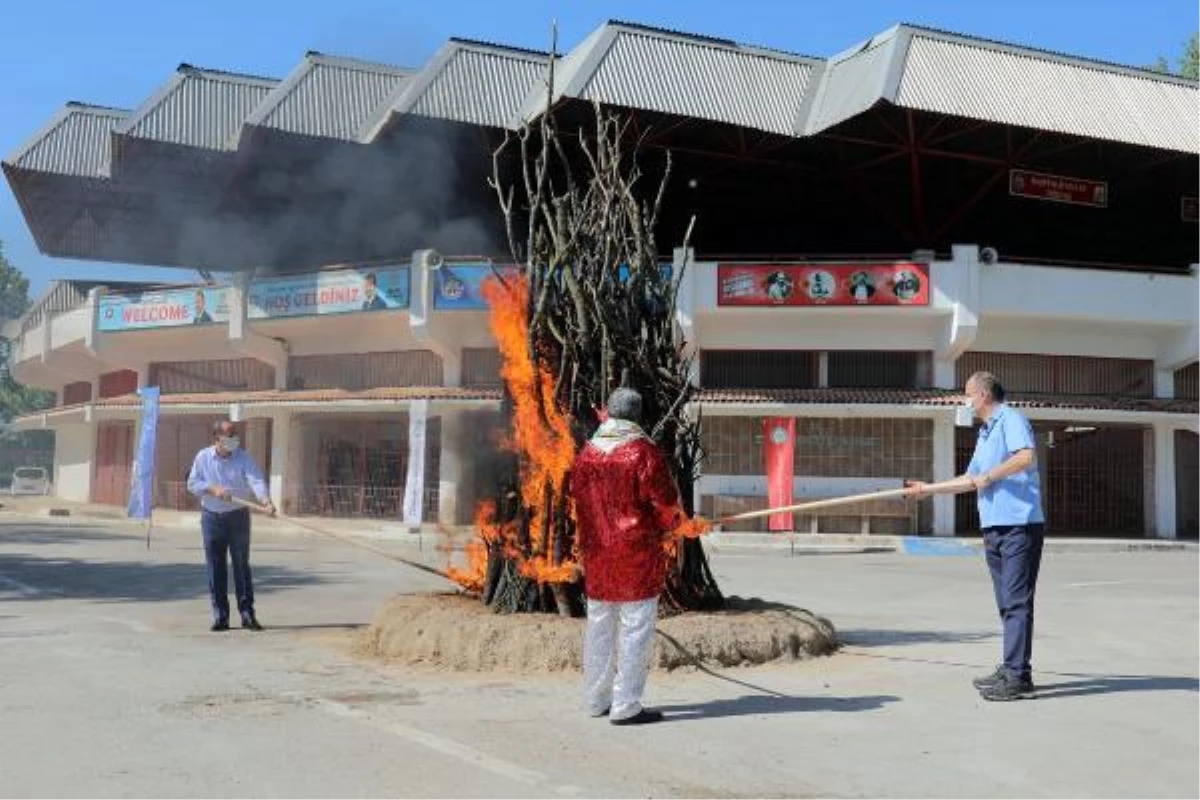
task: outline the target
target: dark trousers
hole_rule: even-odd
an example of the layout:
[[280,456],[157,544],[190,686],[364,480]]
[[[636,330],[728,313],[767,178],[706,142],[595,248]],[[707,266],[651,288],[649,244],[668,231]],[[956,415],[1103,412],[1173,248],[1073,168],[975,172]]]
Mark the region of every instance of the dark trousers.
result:
[[992,580],[997,608],[1003,624],[1003,663],[1010,673],[1024,679],[1031,678],[1031,657],[1034,626],[1034,600],[1044,541],[1044,528],[1041,523],[1022,526],[1003,526],[984,529],[986,556]]
[[251,571],[249,563],[250,537],[250,515],[248,509],[240,509],[226,513],[203,511],[201,519],[209,588],[214,619],[220,621],[229,621],[229,610],[226,552],[232,562],[234,585],[240,614],[243,618],[254,615],[254,600]]

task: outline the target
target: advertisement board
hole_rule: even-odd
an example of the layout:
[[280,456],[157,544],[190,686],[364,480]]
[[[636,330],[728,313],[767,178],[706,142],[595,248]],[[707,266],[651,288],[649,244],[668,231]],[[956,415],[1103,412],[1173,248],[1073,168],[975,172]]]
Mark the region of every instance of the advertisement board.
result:
[[1010,173],[1009,190],[1011,195],[1048,201],[1102,208],[1108,206],[1108,184],[1104,182],[1019,169],[1011,169]]
[[100,297],[98,330],[110,332],[219,323],[227,322],[229,318],[226,287],[195,287],[138,293],[106,294]]
[[250,283],[247,302],[247,316],[252,319],[266,319],[404,309],[409,307],[409,266],[390,266],[368,267],[360,267],[289,276],[258,278]]
[[718,264],[718,306],[928,306],[930,299],[929,265],[918,263],[902,262],[898,263],[825,264],[817,263],[768,265],[762,264]]

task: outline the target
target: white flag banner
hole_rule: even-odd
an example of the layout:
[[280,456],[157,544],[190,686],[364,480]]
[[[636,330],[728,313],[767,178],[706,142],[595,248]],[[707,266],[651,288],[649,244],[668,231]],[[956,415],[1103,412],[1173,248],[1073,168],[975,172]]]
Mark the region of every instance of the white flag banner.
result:
[[403,523],[411,527],[420,527],[423,516],[423,499],[425,484],[425,463],[426,435],[428,412],[428,400],[420,399],[412,402],[409,409],[408,461],[403,508]]

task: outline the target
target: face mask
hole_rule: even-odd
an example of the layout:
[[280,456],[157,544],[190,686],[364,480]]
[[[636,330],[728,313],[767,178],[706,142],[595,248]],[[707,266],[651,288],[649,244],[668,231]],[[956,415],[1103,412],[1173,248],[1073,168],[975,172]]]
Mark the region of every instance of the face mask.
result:
[[956,408],[955,419],[956,426],[961,427],[971,427],[973,423],[975,415],[974,408],[969,400],[966,403]]
[[238,436],[219,437],[219,444],[222,449],[229,452],[234,452],[240,448],[240,440]]

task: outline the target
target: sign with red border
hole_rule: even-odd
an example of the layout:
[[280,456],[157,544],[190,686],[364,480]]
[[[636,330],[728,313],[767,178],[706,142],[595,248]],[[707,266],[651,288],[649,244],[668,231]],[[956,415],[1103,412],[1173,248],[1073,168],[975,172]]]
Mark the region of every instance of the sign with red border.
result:
[[1017,169],[1010,170],[1009,191],[1010,195],[1047,201],[1101,208],[1108,207],[1108,184],[1105,182]]
[[1185,222],[1200,222],[1200,197],[1194,196],[1182,196],[1180,207],[1181,220]]
[[901,262],[897,263],[812,263],[781,265],[755,264],[718,264],[718,306],[927,306],[930,301],[930,281],[928,264]]

